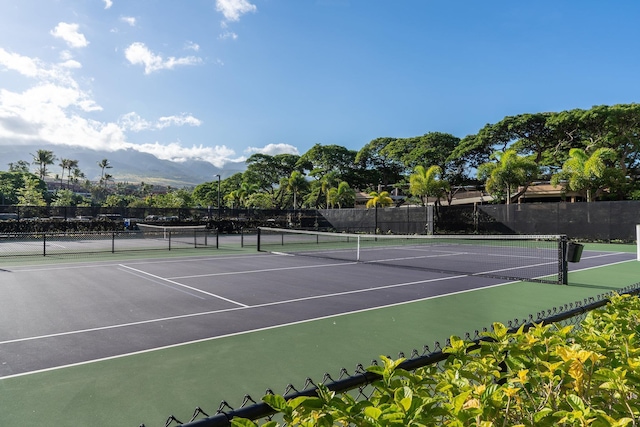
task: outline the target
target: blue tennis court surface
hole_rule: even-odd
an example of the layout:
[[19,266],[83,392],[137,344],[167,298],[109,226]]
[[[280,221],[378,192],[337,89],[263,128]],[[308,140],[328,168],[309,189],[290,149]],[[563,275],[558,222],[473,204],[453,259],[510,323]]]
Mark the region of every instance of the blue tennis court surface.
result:
[[[12,266],[5,263],[0,272],[0,298],[8,302],[0,313],[0,403],[5,397],[2,385],[53,370],[116,358],[124,363],[128,356],[184,345],[275,328],[286,334],[285,326],[365,312],[435,298],[442,299],[483,289],[509,286],[507,281],[481,274],[423,270],[402,266],[403,259],[390,251],[376,260],[392,260],[401,266],[390,266],[382,262],[361,262],[267,253],[247,253],[221,256],[189,256],[160,259],[117,260]],[[584,269],[627,262],[636,258],[633,253],[585,251],[581,263],[571,265],[572,269]],[[475,255],[471,252],[435,247],[428,250],[445,251],[437,257],[458,258],[458,262],[471,263]],[[541,260],[527,255],[526,263],[510,268],[536,269]],[[527,282],[528,287],[549,290],[569,287]],[[465,315],[462,309],[441,319],[445,324]],[[435,255],[422,249],[413,256],[423,260]],[[154,420],[173,411],[164,407],[155,411]],[[147,420],[131,419],[131,426],[145,421],[148,426],[154,425]],[[17,414],[5,413],[5,420],[17,420]],[[582,292],[598,293],[593,289],[583,288]],[[331,336],[327,341],[319,345],[331,346]],[[236,370],[231,359],[229,369]],[[361,363],[369,363],[364,356]]]

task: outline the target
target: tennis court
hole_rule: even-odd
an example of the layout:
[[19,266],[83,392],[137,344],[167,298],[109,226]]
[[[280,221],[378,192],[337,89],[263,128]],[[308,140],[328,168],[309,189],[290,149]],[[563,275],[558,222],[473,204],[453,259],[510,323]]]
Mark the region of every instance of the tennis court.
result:
[[[462,248],[446,241],[424,247],[401,244],[401,252],[375,244],[361,246],[358,260],[335,256],[348,250],[332,246],[327,257],[309,253],[257,252],[255,246],[231,251],[185,251],[145,258],[108,254],[79,261],[46,259],[17,264],[5,259],[0,266],[0,297],[4,303],[0,315],[0,424],[27,425],[58,424],[162,426],[169,413],[187,421],[196,405],[213,414],[223,399],[237,406],[246,393],[258,400],[268,387],[280,393],[288,383],[301,385],[307,377],[338,373],[342,367],[353,368],[386,353],[392,356],[486,326],[592,296],[638,282],[640,267],[632,246],[588,246],[580,263],[569,265],[569,286],[557,285],[557,246],[509,247],[490,251],[476,244]],[[504,278],[525,277],[533,280],[551,277],[551,281],[511,281]],[[437,258],[439,267],[419,266]]]

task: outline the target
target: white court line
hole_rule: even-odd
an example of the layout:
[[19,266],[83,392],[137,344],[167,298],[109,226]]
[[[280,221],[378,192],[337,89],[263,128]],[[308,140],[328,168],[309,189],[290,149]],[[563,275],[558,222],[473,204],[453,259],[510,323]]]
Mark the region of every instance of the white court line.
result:
[[[342,262],[336,263],[315,265],[311,265],[288,267],[282,267],[265,269],[251,270],[247,270],[227,272],[217,273],[209,273],[196,275],[182,276],[171,277],[168,279],[182,279],[206,277],[219,276],[231,275],[248,274],[269,272],[290,270],[305,269],[324,267],[331,267],[340,266],[355,265],[359,263],[354,261],[352,262]],[[294,256],[289,254],[283,254],[283,256]]]
[[[213,310],[204,312],[173,316],[128,323],[78,330],[38,336],[14,339],[12,340],[0,341],[0,345],[21,342],[30,341],[47,338],[79,334],[82,333],[100,331],[160,322],[172,320],[182,319],[243,310],[247,310],[294,303],[299,302],[347,295],[381,290],[399,287],[411,286],[421,284],[456,279],[466,277],[469,275],[459,275],[443,278],[438,278],[428,279],[397,284],[385,285],[376,287],[312,296],[260,304],[251,306],[243,305],[245,306],[225,309]],[[408,302],[419,301],[420,300],[413,300]]]
[[198,292],[211,296],[215,298],[223,300],[242,307],[249,307],[249,306],[233,300],[223,297],[222,296],[204,291],[197,288],[182,284],[178,282],[168,279],[140,270],[127,266],[121,264],[118,265],[124,269],[128,269],[147,276],[163,281]]
[[[435,299],[509,285],[521,281],[510,281],[487,286],[431,296],[418,299],[340,313],[314,318],[265,327],[223,335],[153,348],[102,358],[26,372],[5,376],[0,376],[0,379],[7,379],[79,366],[157,351],[225,338],[301,324],[309,323],[314,321],[327,319],[415,303]],[[252,306],[241,307],[175,316],[121,324],[39,336],[0,341],[0,345],[63,336],[85,333],[160,322],[208,315],[236,311],[293,303],[301,301],[325,298],[353,293],[373,291],[382,289],[455,279],[470,276],[468,275],[455,276],[393,285],[388,285],[374,288],[301,298]],[[577,271],[581,271],[634,261],[634,259],[598,266],[590,267]],[[625,254],[623,251],[611,254]]]
[[176,287],[170,285],[172,284],[164,283],[160,280],[156,280],[148,275],[139,274],[133,271],[126,270],[121,268],[117,269],[121,271],[125,271],[128,274],[130,274],[145,280],[173,290],[192,296],[196,298],[205,300],[206,298]]
[[[138,260],[134,262],[128,262],[125,260],[118,260],[121,262],[127,262],[128,265],[165,264],[172,263],[198,262],[209,261],[213,262],[231,259],[238,259],[258,257],[278,256],[264,253],[254,255],[234,256],[216,256],[202,257],[174,258],[158,260]],[[121,263],[102,261],[102,262],[82,264],[75,263],[67,264],[46,264],[33,268],[21,268],[21,266],[9,266],[5,267],[15,273],[40,271],[78,269],[108,267],[117,267]]]

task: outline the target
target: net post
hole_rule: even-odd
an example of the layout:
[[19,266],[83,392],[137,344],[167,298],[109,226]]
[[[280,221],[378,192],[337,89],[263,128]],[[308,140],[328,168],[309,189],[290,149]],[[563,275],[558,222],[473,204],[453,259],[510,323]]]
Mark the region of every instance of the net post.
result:
[[168,242],[168,249],[170,252],[171,248],[171,231],[166,229],[165,228],[165,233],[169,233],[167,234]]
[[195,229],[193,230],[194,244],[194,248],[197,248],[197,234]]
[[357,236],[357,244],[356,257],[356,261],[360,261],[360,236]]
[[568,285],[568,263],[566,255],[568,243],[568,239],[566,235],[561,235],[558,245],[558,252],[559,274],[558,283],[564,285]]
[[260,252],[261,250],[261,229],[259,228],[257,228],[257,251]]
[[220,248],[219,247],[219,230],[216,226],[216,249]]
[[110,246],[112,246],[111,251],[113,253],[115,253],[115,232],[116,231],[112,232],[112,243],[111,241],[112,245]]
[[244,238],[243,227],[241,227],[240,230],[240,243],[242,249],[244,246]]
[[46,233],[43,232],[43,256],[46,256]]

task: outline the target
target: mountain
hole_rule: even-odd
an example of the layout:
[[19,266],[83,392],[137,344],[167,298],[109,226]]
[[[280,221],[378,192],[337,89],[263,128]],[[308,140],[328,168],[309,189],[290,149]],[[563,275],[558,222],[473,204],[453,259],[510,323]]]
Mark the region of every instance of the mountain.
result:
[[8,164],[23,160],[31,163],[30,171],[36,171],[36,166],[32,161],[33,155],[40,149],[46,149],[52,151],[58,160],[48,167],[49,177],[53,177],[62,173],[62,169],[58,165],[61,158],[78,160],[78,166],[90,181],[99,181],[101,174],[101,169],[97,164],[103,159],[107,159],[112,168],[104,171],[113,176],[116,182],[123,182],[136,183],[143,182],[158,185],[177,187],[194,186],[204,182],[208,182],[218,179],[214,176],[219,173],[223,179],[234,174],[246,170],[245,162],[233,162],[225,164],[224,168],[218,168],[207,161],[193,160],[182,162],[162,160],[150,154],[130,149],[109,152],[69,146],[32,146],[18,145],[10,146],[0,145],[0,170],[8,170]]

